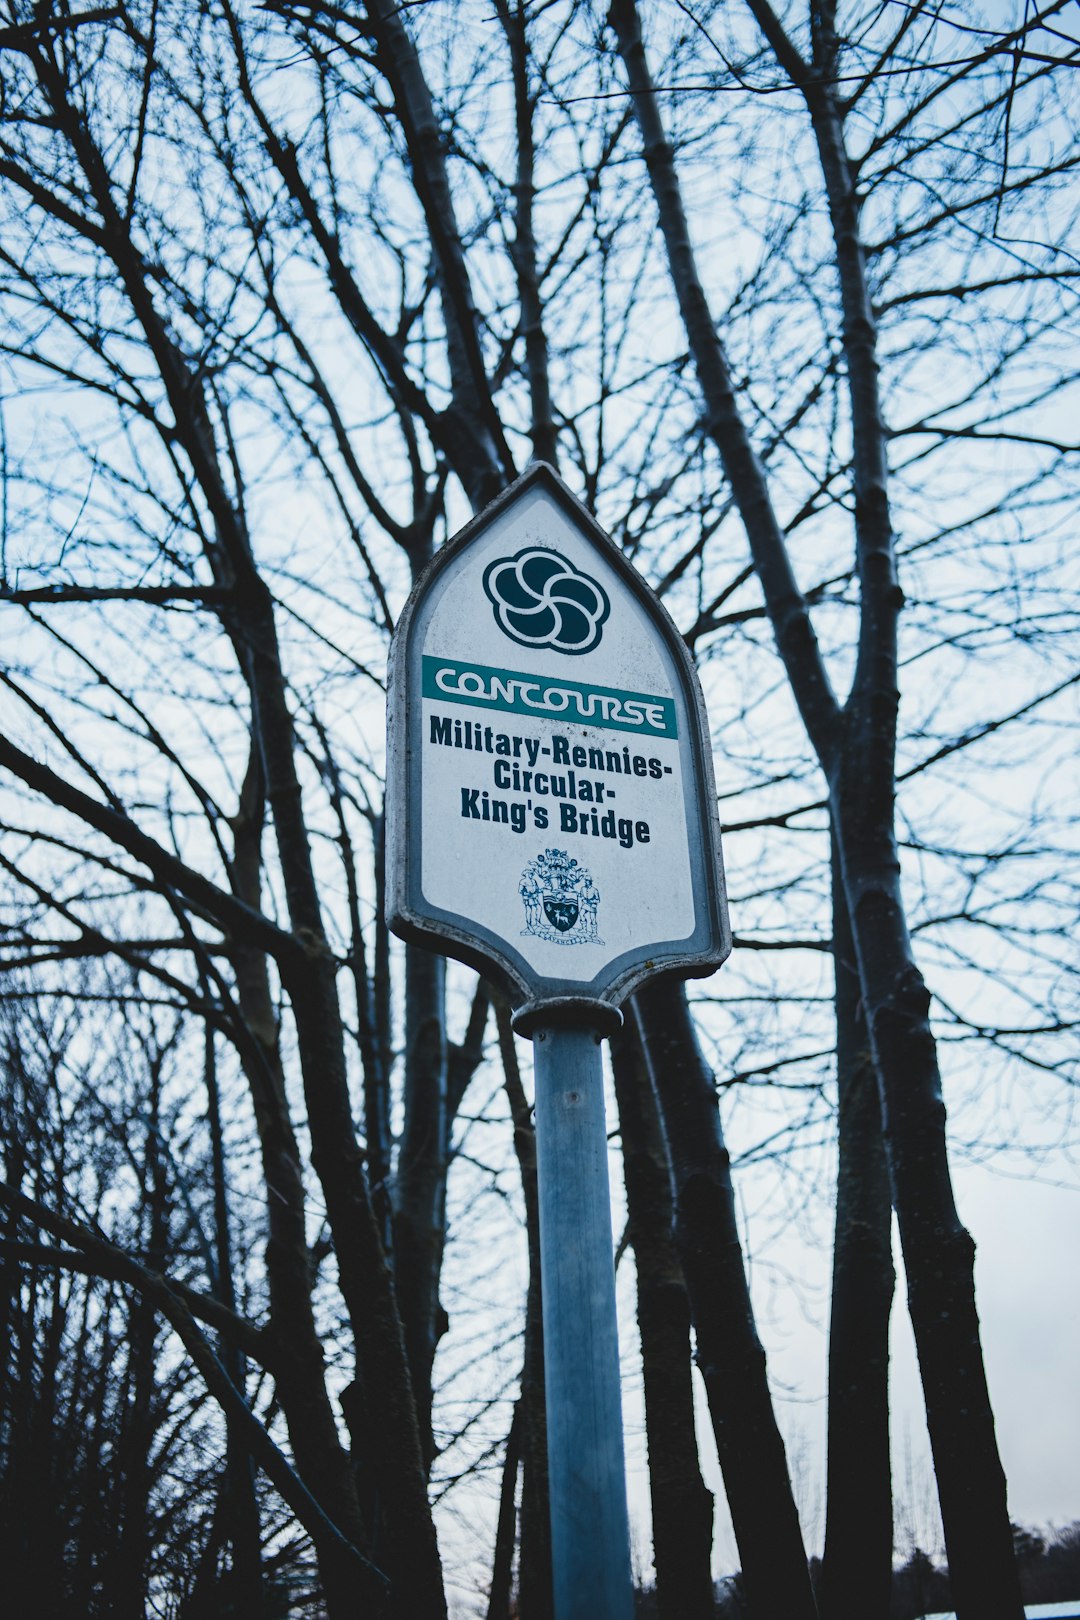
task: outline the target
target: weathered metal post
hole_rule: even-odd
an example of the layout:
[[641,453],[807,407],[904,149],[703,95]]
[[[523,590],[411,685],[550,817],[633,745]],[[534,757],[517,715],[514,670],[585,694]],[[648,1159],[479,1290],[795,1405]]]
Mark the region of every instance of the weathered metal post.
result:
[[515,1005],[514,1029],[534,1041],[549,1464],[556,1620],[629,1620],[632,1602],[600,1039],[621,1025],[620,1002],[657,973],[699,977],[715,971],[730,948],[707,722],[700,689],[684,643],[655,595],[549,467],[538,464],[436,554],[405,607],[392,645],[388,700],[387,905],[393,931],[465,961],[502,983]]
[[564,1029],[554,1020],[533,1030],[549,1479],[554,1597],[557,1620],[629,1620],[633,1604],[620,1390],[620,1374],[600,1035],[589,1029]]

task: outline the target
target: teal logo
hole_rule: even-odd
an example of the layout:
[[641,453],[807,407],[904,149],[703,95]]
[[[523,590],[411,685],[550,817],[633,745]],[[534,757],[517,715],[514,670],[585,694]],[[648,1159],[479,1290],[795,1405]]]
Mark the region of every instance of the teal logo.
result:
[[509,558],[497,558],[484,571],[483,588],[493,608],[495,619],[504,634],[519,645],[574,655],[588,654],[599,645],[604,625],[610,613],[610,600],[600,584],[553,549],[530,545]]

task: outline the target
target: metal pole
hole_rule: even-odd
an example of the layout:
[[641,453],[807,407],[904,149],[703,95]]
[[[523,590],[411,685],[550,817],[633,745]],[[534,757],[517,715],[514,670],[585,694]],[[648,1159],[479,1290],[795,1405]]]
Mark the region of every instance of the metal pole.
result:
[[630,1620],[633,1604],[623,1446],[615,1291],[600,1037],[593,1031],[540,1024],[533,1032],[545,1370],[555,1620]]

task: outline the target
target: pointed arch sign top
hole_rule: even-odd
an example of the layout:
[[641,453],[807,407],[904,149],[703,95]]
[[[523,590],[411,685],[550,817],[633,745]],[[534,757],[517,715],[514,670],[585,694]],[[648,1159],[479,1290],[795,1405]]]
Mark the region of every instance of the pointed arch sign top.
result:
[[653,975],[704,976],[716,970],[731,950],[708,726],[697,675],[682,639],[658,598],[550,467],[538,463],[436,553],[404,608],[391,648],[388,707],[387,905],[393,932],[468,962],[504,983],[515,1002],[614,1007]]

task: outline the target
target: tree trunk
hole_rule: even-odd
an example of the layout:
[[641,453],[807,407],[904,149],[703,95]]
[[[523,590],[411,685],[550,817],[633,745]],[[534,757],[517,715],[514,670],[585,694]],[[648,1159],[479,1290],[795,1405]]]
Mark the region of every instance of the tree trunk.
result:
[[[261,1620],[263,1609],[260,1518],[255,1489],[255,1474],[251,1457],[231,1428],[227,1436],[226,1470],[223,1485],[226,1530],[232,1551],[232,1587],[238,1608],[253,1620]],[[208,1022],[205,1029],[204,1073],[207,1096],[207,1113],[210,1132],[215,1238],[214,1293],[231,1312],[236,1310],[229,1218],[226,1166],[213,1028]],[[218,1345],[219,1358],[236,1389],[246,1398],[246,1369],[244,1352],[222,1335]],[[209,1002],[209,989],[204,978],[204,992]]]
[[778,61],[804,95],[818,148],[833,237],[851,415],[856,558],[861,594],[858,656],[839,749],[822,761],[829,777],[833,820],[881,1099],[883,1127],[908,1282],[908,1297],[920,1368],[954,1596],[960,1620],[1018,1620],[1023,1611],[1006,1495],[985,1374],[974,1291],[974,1244],[959,1220],[952,1191],[937,1052],[928,1017],[929,996],[913,957],[901,892],[895,832],[895,756],[898,707],[898,621],[903,598],[898,582],[888,489],[887,433],[878,384],[877,331],[866,271],[855,169],[846,146],[844,112],[834,84],[840,48],[831,0],[811,6],[813,65],[802,61],[766,0],[747,0]]
[[510,1612],[516,1517],[516,1491],[520,1460],[520,1436],[522,1424],[522,1405],[520,1398],[515,1404],[506,1443],[487,1614],[487,1620],[509,1620]]
[[510,1106],[525,1208],[529,1266],[520,1403],[522,1411],[522,1480],[519,1579],[519,1607],[521,1620],[551,1620],[553,1602],[544,1367],[538,1189],[535,1133],[531,1110],[522,1085],[508,1003],[500,996],[494,1000],[506,1095]]
[[675,289],[707,410],[707,428],[716,443],[743,521],[774,635],[799,711],[826,776],[878,1082],[894,1200],[898,1216],[950,1565],[961,1620],[980,1612],[995,1620],[1018,1620],[1021,1608],[1002,1471],[996,1445],[974,1302],[973,1247],[956,1214],[948,1168],[936,1051],[926,1014],[928,997],[912,956],[900,892],[894,821],[898,617],[901,605],[888,495],[887,434],[878,391],[876,330],[865,270],[854,169],[844,145],[843,110],[832,87],[838,50],[831,4],[813,5],[814,64],[804,63],[766,0],[747,1],[780,66],[805,97],[818,145],[834,243],[851,411],[856,561],[861,595],[859,640],[852,692],[844,709],[838,707],[760,466],[737,403],[728,365],[697,271],[671,148],[666,139],[644,51],[634,0],[615,0],[610,13],[626,68]]
[[688,1292],[697,1345],[696,1358],[705,1386],[749,1603],[754,1620],[814,1620],[816,1610],[781,1437],[775,1419],[766,1374],[765,1355],[757,1335],[737,1227],[729,1158],[723,1139],[712,1074],[700,1050],[683,985],[661,979],[636,993],[635,1012],[670,1152],[676,1213],[675,1236]]
[[690,1305],[673,1235],[674,1213],[670,1171],[661,1123],[636,1029],[629,1023],[611,1043],[612,1066],[619,1114],[629,1225],[637,1276],[638,1321],[642,1353],[657,1603],[660,1620],[714,1620],[715,1600],[711,1566],[713,1498],[701,1478],[697,1454],[690,1352]]
[[818,1598],[823,1620],[843,1620],[856,1613],[868,1620],[889,1620],[893,1537],[888,1393],[889,1321],[895,1281],[891,1249],[891,1201],[876,1075],[863,1011],[851,931],[835,851],[833,855],[833,926],[839,1130],[835,1233],[829,1349],[826,1535]]
[[[319,1180],[334,1241],[338,1281],[356,1347],[360,1381],[372,1394],[369,1410],[389,1538],[385,1555],[400,1613],[444,1614],[445,1597],[401,1325],[383,1245],[367,1188],[351,1108],[334,958],[325,935],[297,764],[298,747],[277,634],[273,597],[257,568],[243,511],[242,492],[233,493],[206,396],[206,379],[180,347],[154,301],[152,274],[117,203],[108,166],[51,50],[31,44],[28,55],[61,133],[69,144],[103,221],[102,240],[157,365],[174,418],[173,447],[187,461],[210,515],[204,542],[207,561],[225,597],[219,612],[248,688],[266,798],[273,824],[290,925],[302,952],[283,973],[296,1035],[311,1141],[311,1161]],[[342,1568],[341,1593],[349,1583]]]
[[436,428],[442,447],[475,507],[482,507],[515,477],[515,470],[485,371],[478,317],[453,204],[453,192],[445,160],[445,143],[413,40],[396,0],[367,0],[366,10],[377,62],[393,94],[395,107],[409,153],[412,184],[423,209],[439,287],[453,400],[448,410],[440,414]]
[[527,6],[519,0],[513,12],[506,0],[496,0],[496,10],[505,32],[510,54],[514,94],[517,170],[513,189],[515,234],[512,249],[521,310],[521,328],[525,345],[525,369],[530,395],[530,433],[534,458],[557,467],[557,430],[551,398],[548,349],[543,324],[543,302],[537,256],[534,223],[535,180],[533,119],[534,93],[530,84],[530,63]]
[[[233,945],[232,956],[242,1024],[231,1032],[250,1087],[266,1185],[268,1234],[266,1260],[276,1383],[299,1474],[341,1531],[359,1547],[370,1545],[361,1516],[353,1473],[340,1441],[325,1382],[325,1362],[312,1307],[302,1167],[286,1099],[279,1047],[279,1028],[264,954],[239,943]],[[263,803],[258,753],[253,749],[236,817],[232,821],[234,852],[231,875],[235,893],[253,907],[261,902],[261,842]],[[322,1569],[331,1600],[335,1572]]]
[[863,998],[880,1089],[882,1117],[907,1282],[908,1302],[917,1350],[949,1564],[953,1600],[960,1620],[1019,1620],[1023,1607],[1008,1518],[1005,1476],[1000,1461],[982,1355],[974,1286],[974,1243],[957,1214],[947,1159],[944,1106],[935,1044],[929,1021],[929,994],[913,959],[899,892],[899,861],[881,864],[873,859],[874,840],[859,838],[849,831],[843,856],[845,888],[858,957]]
[[435,1453],[431,1419],[431,1381],[435,1351],[440,1332],[439,1283],[445,1236],[445,1201],[448,1160],[447,1052],[444,997],[445,967],[443,958],[419,946],[406,946],[406,986],[405,1115],[395,1187],[394,1234],[394,1276],[417,1413],[417,1422],[426,1465],[429,1469]]
[[[153,1303],[136,1293],[128,1303],[126,1380],[129,1394],[123,1410],[118,1447],[120,1454],[120,1523],[110,1611],[119,1620],[144,1620],[151,1554],[150,1508],[150,1454],[159,1420],[157,1396],[157,1355],[158,1322]],[[137,1238],[147,1265],[156,1272],[164,1271],[169,1229],[168,1190],[159,1137],[160,1075],[154,1072],[150,1096],[146,1100],[144,1161],[141,1166],[139,1229]]]
[[363,1170],[361,1150],[353,1122],[334,958],[325,937],[298,772],[296,736],[287,700],[271,597],[248,552],[237,544],[233,552],[236,592],[228,623],[251,694],[255,730],[292,929],[304,950],[303,962],[286,976],[289,1003],[295,1026],[311,1144],[311,1161],[318,1177],[333,1238],[339,1285],[356,1347],[358,1385],[366,1393],[367,1442],[379,1476],[381,1520],[385,1533],[376,1558],[391,1580],[396,1614],[445,1612],[441,1567],[426,1489],[426,1472],[412,1385],[392,1278]]

